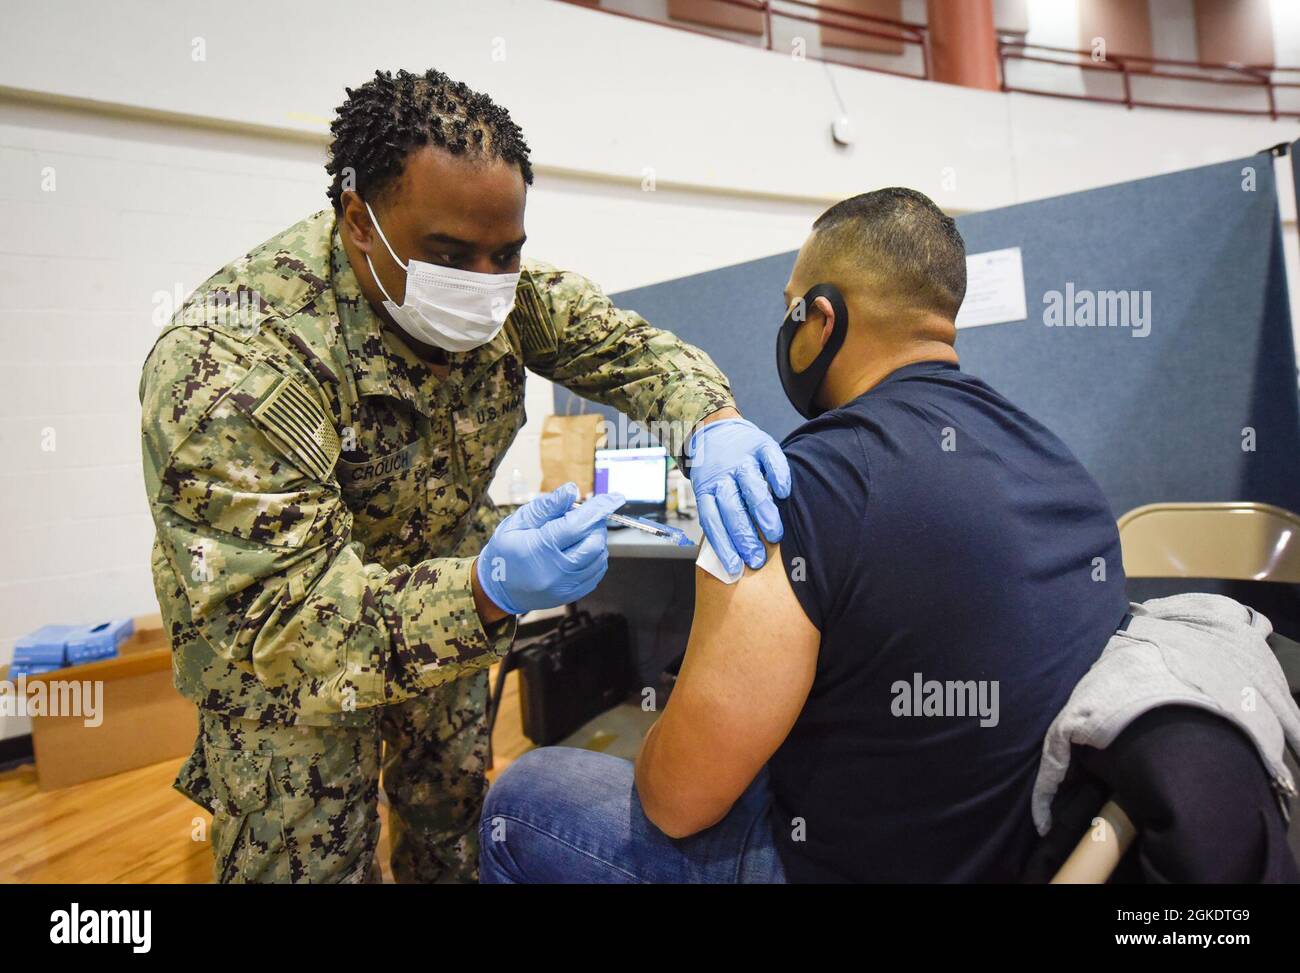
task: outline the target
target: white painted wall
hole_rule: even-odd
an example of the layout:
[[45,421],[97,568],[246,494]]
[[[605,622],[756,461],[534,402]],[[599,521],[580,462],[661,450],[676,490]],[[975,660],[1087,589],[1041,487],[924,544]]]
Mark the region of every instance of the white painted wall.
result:
[[[583,272],[612,292],[792,249],[827,202],[885,184],[915,185],[952,211],[980,210],[1239,156],[1297,136],[1298,125],[1239,118],[1125,110],[1052,99],[979,92],[808,62],[542,0],[374,0],[369,5],[318,0],[308,18],[293,6],[228,0],[220,7],[148,0],[121,5],[57,0],[0,10],[0,34],[10,41],[0,62],[0,221],[0,449],[0,662],[8,660],[14,637],[45,622],[86,620],[155,610],[147,564],[151,530],[141,483],[136,392],[140,363],[153,339],[156,293],[186,292],[230,259],[325,203],[323,163],[327,121],[344,91],[379,67],[441,68],[510,106],[531,141],[539,175],[529,203],[530,253]],[[539,480],[536,435],[552,400],[545,381],[532,380],[528,390],[529,422],[503,466]],[[839,109],[827,75],[832,75],[859,137],[850,150],[833,146],[827,128]],[[192,60],[195,37],[203,40],[207,60]],[[1031,32],[1041,27],[1037,2],[1031,8]],[[0,736],[26,731],[14,721]],[[657,190],[641,190],[652,171]],[[41,187],[52,169],[55,191]],[[773,294],[774,326],[782,310]]]
[[[1268,98],[1258,87],[1209,84],[1196,81],[1174,80],[1139,73],[1131,76],[1132,97],[1137,100],[1170,103],[1219,105],[1247,110],[1268,110]],[[1063,65],[1053,65],[1011,59],[1007,64],[1007,76],[1012,86],[1110,98],[1123,98],[1123,81],[1118,74]],[[1152,30],[1152,55],[1159,58],[1192,61],[1199,60],[1193,0],[1147,0]],[[1092,38],[1081,37],[1080,0],[1027,0],[1029,26],[1026,43],[1062,48],[1092,50]],[[1277,64],[1300,66],[1300,27],[1295,0],[1273,0],[1272,10]],[[1295,111],[1300,107],[1300,95],[1278,90],[1278,108]],[[1121,38],[1105,37],[1106,53],[1121,55],[1130,50]],[[1277,81],[1297,81],[1300,76],[1277,76]],[[1059,57],[1045,52],[1029,52],[1048,57]],[[1220,73],[1218,77],[1235,77],[1229,73]]]
[[1276,65],[1300,67],[1300,4],[1290,0],[1272,0],[1271,7]]
[[[319,147],[296,141],[217,132],[0,100],[0,222],[7,230],[0,249],[0,515],[5,542],[0,552],[0,661],[9,661],[14,637],[50,621],[81,622],[157,610],[148,569],[152,527],[143,494],[137,390],[141,364],[158,331],[152,319],[156,291],[187,293],[225,262],[323,203]],[[0,737],[26,732],[26,722],[10,718]],[[41,189],[53,177],[54,192]]]

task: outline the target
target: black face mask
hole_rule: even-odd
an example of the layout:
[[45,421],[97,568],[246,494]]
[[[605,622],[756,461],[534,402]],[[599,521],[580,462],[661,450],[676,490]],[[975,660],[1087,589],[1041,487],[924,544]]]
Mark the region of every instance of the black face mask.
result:
[[[794,408],[806,419],[813,419],[824,410],[814,405],[813,400],[835,356],[843,344],[847,329],[847,309],[842,295],[833,284],[818,284],[809,289],[787,316],[778,333],[776,351],[777,366],[784,391]],[[835,318],[831,336],[814,361],[801,372],[796,372],[790,364],[789,352],[795,333],[813,312],[813,303],[819,297],[825,297],[831,304]],[[796,315],[802,306],[803,320],[796,320]]]

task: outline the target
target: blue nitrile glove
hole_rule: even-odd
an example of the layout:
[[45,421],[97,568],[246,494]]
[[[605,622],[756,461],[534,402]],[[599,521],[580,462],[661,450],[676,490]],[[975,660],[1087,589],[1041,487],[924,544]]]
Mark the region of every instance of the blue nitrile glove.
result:
[[779,542],[783,533],[779,513],[771,495],[789,497],[791,476],[786,458],[775,440],[752,423],[738,418],[714,421],[698,428],[689,440],[690,476],[703,530],[715,552],[729,573],[736,574],[742,569],[742,559],[752,568],[761,567],[766,559],[764,547],[754,528],[755,521],[769,542]]
[[535,609],[556,607],[579,599],[590,593],[604,576],[608,562],[606,517],[625,502],[622,494],[598,495],[574,509],[578,487],[571,482],[524,505],[502,521],[480,553],[475,567],[483,593],[504,612],[517,615]]

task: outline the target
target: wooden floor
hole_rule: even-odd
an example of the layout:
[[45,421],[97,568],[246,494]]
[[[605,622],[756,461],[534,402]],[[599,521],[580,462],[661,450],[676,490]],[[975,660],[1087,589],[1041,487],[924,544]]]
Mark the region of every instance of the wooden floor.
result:
[[[170,787],[182,760],[177,759],[56,791],[40,792],[32,763],[0,774],[0,883],[203,883],[211,881],[210,843],[193,838],[194,833],[210,834],[210,816]],[[494,738],[495,775],[533,745],[521,734],[516,673],[508,676]],[[381,805],[383,828],[379,856],[388,882],[387,808]]]

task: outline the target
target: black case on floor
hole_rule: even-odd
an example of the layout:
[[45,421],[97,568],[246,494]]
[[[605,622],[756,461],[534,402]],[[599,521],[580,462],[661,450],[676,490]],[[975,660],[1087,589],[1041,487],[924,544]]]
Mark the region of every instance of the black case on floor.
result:
[[559,742],[587,721],[623,700],[631,688],[632,678],[627,621],[622,615],[608,614],[594,617],[580,610],[569,615],[541,641],[510,651],[498,676],[496,697],[498,702],[506,671],[519,670],[519,695],[524,734],[537,745],[546,746]]

